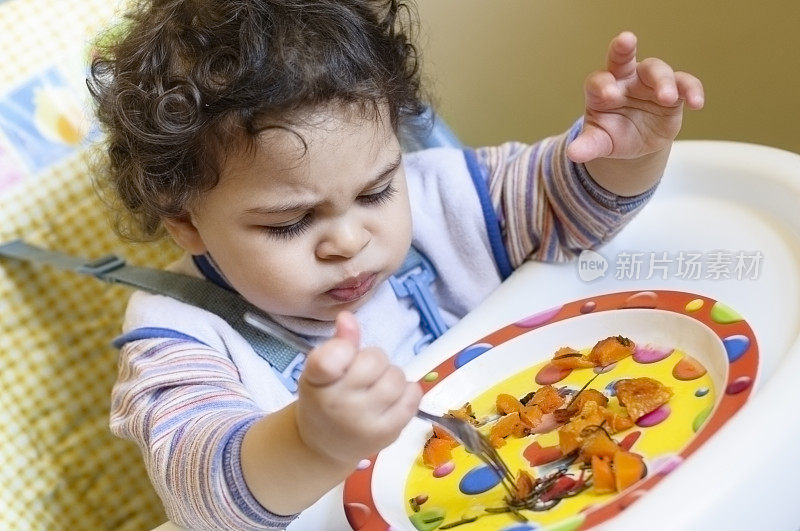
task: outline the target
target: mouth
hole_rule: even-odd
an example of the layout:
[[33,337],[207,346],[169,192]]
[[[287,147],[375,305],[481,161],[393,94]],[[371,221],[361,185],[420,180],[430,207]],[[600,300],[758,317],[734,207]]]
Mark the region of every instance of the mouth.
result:
[[325,293],[339,302],[351,302],[359,299],[368,293],[374,285],[378,274],[373,272],[371,273],[362,273],[357,276],[348,278]]

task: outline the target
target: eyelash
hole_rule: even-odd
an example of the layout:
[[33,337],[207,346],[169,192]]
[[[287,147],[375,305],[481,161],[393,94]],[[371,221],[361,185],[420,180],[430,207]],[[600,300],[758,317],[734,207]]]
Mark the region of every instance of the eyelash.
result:
[[397,191],[393,183],[390,182],[384,189],[378,192],[371,194],[359,196],[358,199],[363,205],[379,205],[389,201],[393,198]]
[[[264,227],[264,230],[271,236],[281,239],[287,240],[300,235],[307,230],[312,221],[312,215],[308,213],[296,223],[284,226],[272,226]],[[393,198],[398,191],[391,182],[382,190],[376,193],[359,196],[357,199],[361,204],[368,206],[378,206],[384,204]]]
[[307,214],[297,222],[286,226],[271,226],[263,227],[268,234],[279,239],[290,239],[303,233],[310,226],[312,219],[311,214]]

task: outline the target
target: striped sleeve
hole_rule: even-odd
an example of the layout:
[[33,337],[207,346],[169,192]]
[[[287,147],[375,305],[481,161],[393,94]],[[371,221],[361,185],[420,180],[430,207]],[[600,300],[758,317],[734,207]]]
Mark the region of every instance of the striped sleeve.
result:
[[241,442],[249,426],[265,414],[250,398],[241,382],[236,368],[228,357],[203,344],[179,339],[145,339],[128,343],[121,349],[118,380],[113,387],[110,426],[113,434],[136,442],[142,452],[148,473],[171,521],[183,527],[194,529],[281,529],[286,527],[295,517],[275,515],[260,505],[246,486],[240,464]]
[[545,139],[533,145],[513,142],[474,150],[488,187],[490,198],[496,213],[511,266],[516,268],[529,258],[552,262],[565,261],[576,257],[582,250],[596,247],[611,239],[634,217],[654,193],[655,187],[639,195],[631,197],[618,196],[603,188],[594,181],[583,164],[573,163],[566,155],[566,147],[580,132],[582,122],[578,121],[566,134]]

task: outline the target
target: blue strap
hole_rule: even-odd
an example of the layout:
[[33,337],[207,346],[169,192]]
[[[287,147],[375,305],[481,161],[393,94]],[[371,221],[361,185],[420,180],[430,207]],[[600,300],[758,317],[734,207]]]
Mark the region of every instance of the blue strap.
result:
[[501,277],[504,280],[510,276],[513,271],[503,240],[501,227],[492,203],[487,183],[476,154],[473,150],[466,148],[463,152],[469,172],[477,193],[483,214],[488,237],[495,262]]
[[426,333],[425,337],[414,346],[415,355],[431,341],[441,336],[448,328],[441,315],[434,295],[430,289],[430,285],[436,277],[436,272],[429,260],[416,249],[411,247],[405,261],[397,272],[388,279],[398,298],[411,297],[412,302],[420,314],[421,324]]
[[194,337],[175,330],[161,327],[141,327],[120,335],[115,338],[112,342],[112,346],[116,348],[120,348],[127,343],[145,339],[175,339],[195,342],[208,346],[204,342],[199,340]]

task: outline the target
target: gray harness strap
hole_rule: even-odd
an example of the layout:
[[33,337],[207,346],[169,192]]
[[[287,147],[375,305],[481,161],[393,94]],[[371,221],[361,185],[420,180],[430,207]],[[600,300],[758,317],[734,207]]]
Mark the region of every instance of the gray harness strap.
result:
[[214,313],[223,319],[247,341],[259,355],[278,371],[282,372],[291,364],[299,353],[289,344],[262,332],[245,322],[244,313],[251,312],[268,319],[262,311],[236,294],[203,279],[157,269],[126,265],[124,260],[114,255],[110,255],[88,262],[78,257],[44,249],[18,239],[0,245],[0,256],[31,262],[42,263],[61,269],[92,276],[106,282],[121,284],[152,293],[165,295]]

